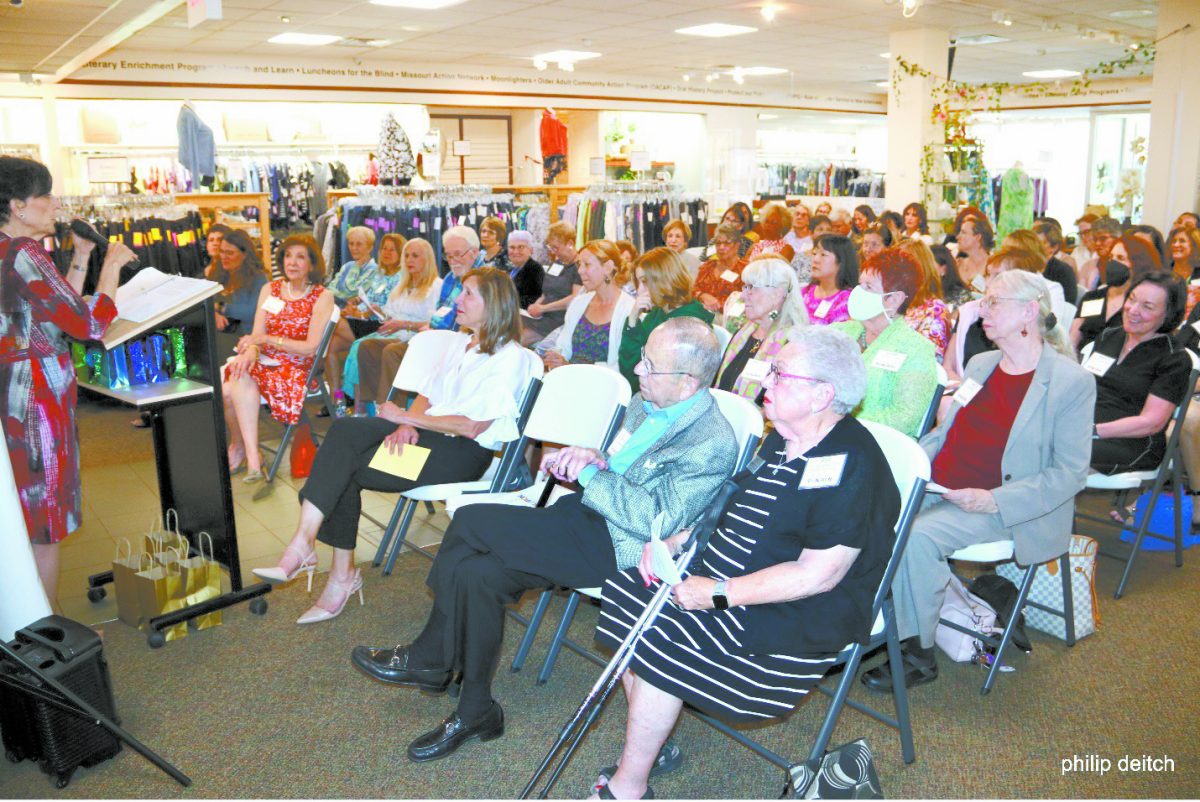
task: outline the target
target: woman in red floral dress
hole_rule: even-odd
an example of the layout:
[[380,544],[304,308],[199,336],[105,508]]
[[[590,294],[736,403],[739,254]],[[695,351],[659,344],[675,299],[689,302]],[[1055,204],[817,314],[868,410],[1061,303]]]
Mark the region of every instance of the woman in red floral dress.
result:
[[258,409],[261,397],[266,398],[273,417],[284,424],[298,423],[307,389],[305,385],[324,331],[334,309],[334,297],[320,283],[324,276],[325,266],[319,249],[311,235],[293,235],[284,240],[278,251],[285,278],[267,283],[260,295],[252,333],[238,342],[238,355],[226,364],[224,390],[225,415],[229,437],[229,464],[232,475],[247,470],[243,482],[254,483],[264,478],[258,444]]
[[0,156],[0,408],[7,447],[41,581],[51,605],[58,611],[59,543],[81,524],[82,493],[75,412],[77,385],[67,337],[83,340],[101,338],[117,314],[114,299],[120,268],[134,258],[132,250],[119,243],[109,245],[94,297],[80,297],[93,245],[76,237],[74,257],[66,279],[59,272],[39,241],[52,234],[60,205],[51,193],[53,179],[45,166],[32,160]]

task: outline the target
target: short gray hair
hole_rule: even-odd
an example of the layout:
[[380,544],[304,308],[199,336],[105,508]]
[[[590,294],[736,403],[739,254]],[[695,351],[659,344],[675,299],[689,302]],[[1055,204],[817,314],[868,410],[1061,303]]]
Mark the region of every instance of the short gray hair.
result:
[[450,238],[458,238],[464,240],[470,248],[477,250],[480,248],[480,243],[477,233],[468,226],[454,226],[446,230],[442,237],[442,243],[444,247]]
[[803,302],[800,285],[795,271],[788,262],[776,257],[754,259],[743,269],[742,276],[743,287],[747,285],[759,288],[768,287],[784,287],[786,292],[776,327],[783,329],[809,325],[810,321],[806,308]]
[[675,317],[667,320],[655,329],[671,337],[674,367],[693,377],[703,388],[711,384],[722,359],[722,350],[711,327],[699,319],[691,317]]
[[514,230],[507,235],[507,243],[524,243],[533,248],[533,238],[531,233],[525,230]]
[[1123,233],[1123,228],[1120,222],[1110,217],[1104,217],[1092,223],[1091,230],[1093,234],[1102,231],[1107,232],[1116,238],[1120,238]]
[[833,411],[838,414],[847,415],[860,404],[866,392],[867,374],[862,355],[857,343],[847,333],[825,326],[810,326],[791,330],[786,347],[794,347],[800,351],[804,375],[831,385],[834,389]]

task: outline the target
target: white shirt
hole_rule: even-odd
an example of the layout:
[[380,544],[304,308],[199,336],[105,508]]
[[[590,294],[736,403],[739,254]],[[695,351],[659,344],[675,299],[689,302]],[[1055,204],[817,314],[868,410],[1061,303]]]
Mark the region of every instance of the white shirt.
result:
[[798,237],[793,230],[787,233],[783,238],[785,242],[793,248],[794,254],[798,254],[812,250],[813,246],[813,239],[811,235],[803,238]]
[[475,421],[492,421],[491,425],[474,440],[483,447],[495,450],[518,436],[517,421],[521,401],[531,378],[541,375],[541,362],[529,351],[511,340],[489,356],[475,349],[467,350],[470,334],[456,333],[459,341],[451,346],[441,367],[428,376],[418,392],[429,400],[430,406],[426,414],[434,416],[460,415]]
[[[407,290],[401,291],[399,287],[391,292],[383,309],[389,319],[421,323],[428,322],[432,317],[439,297],[443,281],[440,277],[435,279],[422,296],[413,291]],[[406,342],[417,332],[403,330],[396,333],[393,338]]]

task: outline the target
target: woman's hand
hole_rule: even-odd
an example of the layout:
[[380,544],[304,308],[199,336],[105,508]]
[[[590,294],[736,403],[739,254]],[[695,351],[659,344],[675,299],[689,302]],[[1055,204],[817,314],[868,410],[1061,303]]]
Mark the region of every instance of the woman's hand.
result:
[[381,334],[392,334],[406,329],[408,325],[406,321],[392,319],[382,323],[377,331]]
[[404,424],[409,422],[408,419],[407,411],[391,401],[385,401],[377,407],[376,416],[395,423]]
[[552,350],[546,352],[543,359],[545,370],[549,371],[567,364],[568,363],[561,353]]
[[684,610],[701,610],[713,608],[712,594],[716,584],[716,580],[706,577],[690,576],[672,589],[672,594],[676,604]]
[[136,253],[130,248],[123,243],[119,242],[109,244],[101,270],[102,274],[107,271],[118,272],[122,267],[138,258]]
[[397,455],[401,454],[405,445],[417,443],[419,436],[418,432],[414,427],[407,425],[402,425],[384,439],[384,443],[388,446],[390,454]]
[[[658,577],[654,574],[651,542],[647,542],[644,547],[642,556],[639,562],[638,569],[647,588],[653,582],[659,582]],[[667,546],[668,552],[673,557],[677,555],[693,530],[689,527],[667,538],[663,542]]]
[[539,301],[535,301],[528,306],[526,310],[531,317],[535,319],[542,317],[543,313],[543,304]]
[[258,353],[257,349],[253,348],[248,348],[240,351],[238,355],[231,360],[228,364],[228,375],[231,380],[238,379],[249,374],[250,367],[257,361]]
[[977,488],[965,488],[956,490],[948,490],[943,497],[963,510],[972,513],[998,513],[998,506],[991,491]]
[[720,313],[722,310],[722,304],[718,299],[710,294],[702,293],[698,297],[698,299],[707,310],[714,313]]
[[229,320],[222,314],[216,311],[215,316],[215,323],[218,331],[225,331],[229,325]]
[[648,312],[652,307],[652,300],[648,289],[644,283],[639,286],[635,301],[635,312],[640,313]]

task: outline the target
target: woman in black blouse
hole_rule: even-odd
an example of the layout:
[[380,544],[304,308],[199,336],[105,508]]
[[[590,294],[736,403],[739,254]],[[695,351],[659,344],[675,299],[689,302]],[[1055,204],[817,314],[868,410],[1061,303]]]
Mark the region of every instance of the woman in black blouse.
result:
[[1165,452],[1165,428],[1180,401],[1191,389],[1187,385],[1192,363],[1186,352],[1170,335],[1182,319],[1186,300],[1185,288],[1167,272],[1148,273],[1135,281],[1123,306],[1121,325],[1107,328],[1097,336],[1090,354],[1084,359],[1083,367],[1097,376],[1097,393],[1091,464],[1095,470],[1108,474],[1152,469],[1158,466]]
[[1161,263],[1149,245],[1130,235],[1124,235],[1111,249],[1111,258],[1103,267],[1102,283],[1095,289],[1081,296],[1075,321],[1071,325],[1071,340],[1076,349],[1080,350],[1093,341],[1103,329],[1121,326],[1121,315],[1129,287],[1144,274],[1161,269]]
[[[601,771],[596,790],[607,798],[650,798],[648,776],[661,750],[678,753],[666,740],[685,702],[714,715],[737,722],[761,721],[787,714],[822,677],[842,647],[869,634],[871,605],[890,555],[900,499],[885,458],[871,434],[849,414],[865,395],[866,373],[857,345],[845,334],[824,326],[798,329],[773,362],[766,381],[765,413],[776,425],[730,501],[707,548],[692,562],[693,574],[674,588],[672,598],[638,644],[624,682],[629,701],[626,741],[619,765]],[[655,591],[649,544],[638,569],[616,575],[605,585],[597,639],[615,648]],[[686,530],[666,539],[668,547],[676,551],[689,536]]]

